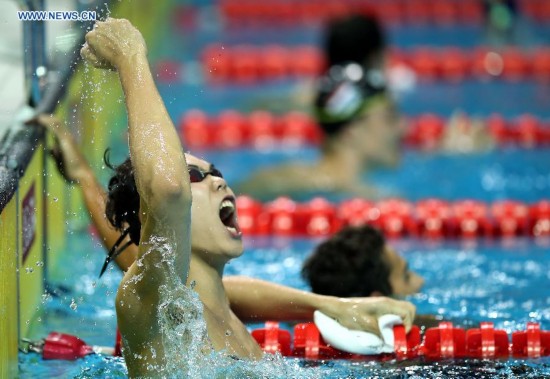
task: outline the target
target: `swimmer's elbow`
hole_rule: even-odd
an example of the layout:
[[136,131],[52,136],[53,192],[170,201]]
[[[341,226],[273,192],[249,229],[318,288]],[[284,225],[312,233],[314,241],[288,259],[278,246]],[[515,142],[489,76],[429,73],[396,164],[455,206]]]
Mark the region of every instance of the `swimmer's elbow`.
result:
[[155,208],[180,208],[176,205],[182,206],[191,205],[192,199],[191,193],[190,186],[180,185],[171,185],[160,186],[156,186],[152,191],[153,195],[151,201],[151,205]]
[[149,183],[149,191],[151,198],[163,202],[171,203],[176,202],[191,202],[191,189],[190,184],[186,182],[183,178],[171,178],[155,176]]
[[191,189],[189,184],[183,183],[178,183],[170,181],[166,183],[166,182],[161,184],[156,192],[161,195],[161,197],[169,201],[172,200],[174,201],[179,200],[191,200]]
[[158,216],[154,218],[164,219],[167,215],[175,215],[179,212],[190,207],[192,199],[190,183],[184,180],[185,178],[167,174],[161,175],[155,173],[145,177],[148,179],[141,181],[136,181],[141,200],[146,206],[146,210],[151,213]]

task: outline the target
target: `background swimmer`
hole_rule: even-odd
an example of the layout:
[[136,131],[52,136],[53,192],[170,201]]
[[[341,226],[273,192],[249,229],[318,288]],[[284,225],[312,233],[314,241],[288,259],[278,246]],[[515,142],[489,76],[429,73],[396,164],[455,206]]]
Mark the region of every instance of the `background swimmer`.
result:
[[237,191],[262,199],[295,194],[327,192],[341,192],[355,196],[374,197],[380,196],[376,190],[361,181],[361,174],[370,168],[378,166],[394,166],[399,162],[401,137],[403,130],[401,121],[394,104],[387,93],[384,76],[379,70],[366,70],[359,64],[351,62],[341,65],[334,66],[318,80],[314,110],[319,127],[323,130],[324,136],[318,161],[308,164],[294,162],[284,165],[264,169],[254,174],[244,183],[237,187]]
[[[424,278],[410,269],[408,263],[386,240],[382,233],[370,225],[346,227],[331,237],[319,244],[311,254],[304,262],[302,268],[302,276],[309,285],[314,293],[325,295],[343,297],[384,296],[389,296],[400,298],[420,292],[424,284]],[[432,315],[416,315],[414,323],[427,327],[436,326],[442,318]]]
[[400,256],[386,241],[381,232],[368,225],[357,227],[346,227],[317,246],[315,250],[304,262],[302,270],[302,275],[315,293],[342,297],[365,296],[406,296],[419,292],[424,283],[424,279],[418,274],[410,269],[405,259]]
[[[300,90],[293,103],[308,104],[324,136],[317,161],[307,164],[296,162],[261,169],[244,182],[236,186],[236,191],[263,200],[268,200],[280,196],[297,196],[335,193],[372,198],[392,196],[397,194],[384,192],[365,183],[363,174],[377,167],[396,167],[400,162],[405,125],[393,98],[393,88],[400,79],[395,77],[391,68],[387,67],[388,53],[385,34],[376,16],[352,15],[331,21],[328,26],[323,41],[327,71],[313,84],[309,84]],[[457,110],[445,127],[440,143],[434,148],[447,152],[471,152],[489,149],[495,144],[482,121],[476,119],[470,120]]]

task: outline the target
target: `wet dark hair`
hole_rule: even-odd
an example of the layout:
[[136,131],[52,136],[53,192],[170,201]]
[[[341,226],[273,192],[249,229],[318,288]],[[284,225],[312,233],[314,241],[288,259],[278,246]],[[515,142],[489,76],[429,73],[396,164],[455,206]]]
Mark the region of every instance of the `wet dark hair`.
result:
[[347,227],[319,245],[312,254],[306,260],[302,268],[302,276],[310,285],[314,293],[340,297],[357,297],[370,296],[372,292],[377,291],[386,296],[391,295],[393,291],[389,282],[390,268],[383,255],[385,244],[384,236],[375,228],[366,225],[358,227]]
[[140,197],[135,182],[133,166],[129,157],[121,164],[117,166],[113,166],[110,162],[109,157],[109,150],[105,150],[104,159],[106,166],[112,169],[114,173],[109,182],[108,187],[108,197],[106,205],[106,215],[111,224],[118,230],[123,231],[128,228],[131,241],[139,246],[141,225],[139,218]]
[[383,29],[375,16],[371,15],[357,14],[333,20],[328,24],[324,41],[324,46],[327,59],[327,67],[352,61],[363,65],[372,56],[382,51],[386,48],[386,42]]

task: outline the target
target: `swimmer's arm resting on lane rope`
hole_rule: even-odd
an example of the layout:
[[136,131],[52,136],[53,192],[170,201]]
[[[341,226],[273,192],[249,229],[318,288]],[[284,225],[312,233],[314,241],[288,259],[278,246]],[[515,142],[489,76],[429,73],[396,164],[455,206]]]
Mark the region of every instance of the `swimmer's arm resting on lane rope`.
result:
[[338,321],[344,326],[350,329],[367,331],[380,336],[378,325],[378,317],[384,314],[396,314],[402,318],[407,331],[410,330],[415,314],[415,307],[411,303],[383,297],[353,298],[341,298],[319,295],[261,280],[239,276],[225,278],[224,284],[232,309],[242,321],[284,320],[312,320],[314,311],[319,310]]

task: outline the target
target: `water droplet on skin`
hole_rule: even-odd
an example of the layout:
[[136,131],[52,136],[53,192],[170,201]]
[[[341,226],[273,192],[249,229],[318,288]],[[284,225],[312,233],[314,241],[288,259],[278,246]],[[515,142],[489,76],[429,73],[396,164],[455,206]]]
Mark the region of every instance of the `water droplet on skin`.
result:
[[36,264],[36,266],[40,267],[44,266],[44,262],[41,261],[37,261]]
[[34,269],[30,267],[28,267],[25,269],[27,274],[33,273]]
[[74,311],[78,310],[77,309],[77,305],[73,297],[71,300],[70,308]]
[[229,330],[226,330],[225,335],[227,336],[231,336],[232,334],[233,333]]
[[194,280],[190,282],[190,288],[193,289],[194,289],[196,285],[196,281]]
[[58,200],[57,196],[56,198],[55,196],[53,199],[54,202],[57,202]]

